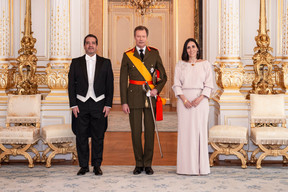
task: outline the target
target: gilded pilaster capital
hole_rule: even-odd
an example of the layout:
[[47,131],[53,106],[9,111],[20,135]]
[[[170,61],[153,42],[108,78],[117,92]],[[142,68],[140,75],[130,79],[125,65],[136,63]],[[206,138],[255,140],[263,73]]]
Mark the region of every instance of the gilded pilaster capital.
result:
[[68,87],[68,75],[70,64],[71,63],[49,63],[47,66],[46,70],[45,70],[47,74],[47,84],[50,89],[67,89]]
[[244,79],[244,72],[245,74],[244,68],[241,62],[219,62],[218,65],[219,66],[215,65],[216,78],[216,82],[219,87],[220,87],[224,90],[228,89],[233,90],[239,90],[241,87],[243,83]]

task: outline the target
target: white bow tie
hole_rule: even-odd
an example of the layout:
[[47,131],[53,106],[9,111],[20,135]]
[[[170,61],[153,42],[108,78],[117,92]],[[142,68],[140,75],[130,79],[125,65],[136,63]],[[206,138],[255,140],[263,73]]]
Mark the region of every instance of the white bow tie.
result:
[[88,61],[95,61],[96,59],[96,55],[95,55],[91,57],[88,55],[87,54],[85,58],[87,62]]

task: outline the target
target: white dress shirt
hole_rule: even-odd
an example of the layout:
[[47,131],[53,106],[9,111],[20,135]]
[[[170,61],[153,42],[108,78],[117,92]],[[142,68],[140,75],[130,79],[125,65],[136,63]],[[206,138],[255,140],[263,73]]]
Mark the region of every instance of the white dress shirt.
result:
[[143,53],[145,56],[146,46],[143,48],[139,48],[137,45],[136,48],[140,56],[140,49],[144,50],[143,51]]
[[80,101],[85,102],[90,98],[91,98],[96,102],[97,102],[105,98],[105,95],[103,94],[98,97],[96,97],[94,90],[94,79],[95,75],[96,61],[96,53],[94,56],[90,57],[90,56],[86,54],[85,58],[86,60],[87,73],[88,79],[88,89],[87,93],[85,97],[82,96],[77,94],[76,96]]

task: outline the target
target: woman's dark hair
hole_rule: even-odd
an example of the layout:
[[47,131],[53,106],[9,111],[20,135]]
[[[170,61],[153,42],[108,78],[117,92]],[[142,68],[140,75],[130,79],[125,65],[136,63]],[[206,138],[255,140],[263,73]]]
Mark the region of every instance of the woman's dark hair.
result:
[[92,37],[96,39],[96,44],[98,47],[98,39],[95,35],[91,34],[88,34],[84,39],[84,45],[85,47],[86,40],[88,37]]
[[200,56],[201,54],[199,45],[194,38],[190,38],[186,40],[184,44],[182,55],[182,60],[185,61],[189,61],[189,56],[187,51],[187,47],[188,43],[192,41],[193,42],[195,43],[198,49],[197,55],[196,58],[199,59],[200,59]]

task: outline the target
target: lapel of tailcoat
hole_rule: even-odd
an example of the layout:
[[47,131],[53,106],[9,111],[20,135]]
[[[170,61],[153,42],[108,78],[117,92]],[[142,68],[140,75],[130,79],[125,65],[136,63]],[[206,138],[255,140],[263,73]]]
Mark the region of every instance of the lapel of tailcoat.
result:
[[103,62],[102,57],[101,57],[97,55],[96,56],[96,64],[94,78],[94,83],[96,80],[96,78],[99,74],[101,68],[103,64]]
[[88,76],[87,71],[88,73],[87,68],[86,62],[85,55],[81,58],[80,65],[83,72],[84,78],[88,83]]

